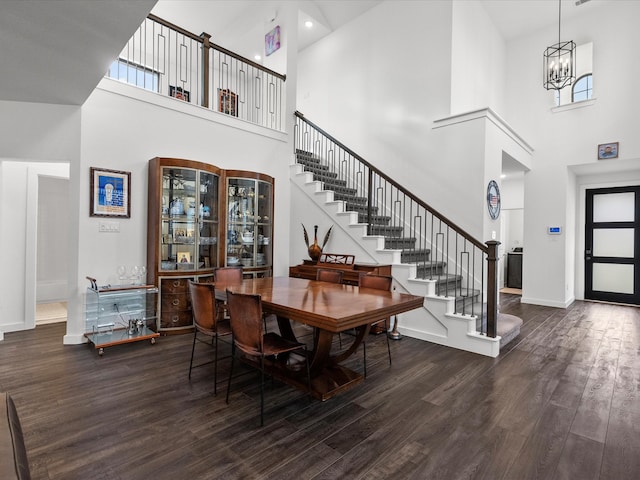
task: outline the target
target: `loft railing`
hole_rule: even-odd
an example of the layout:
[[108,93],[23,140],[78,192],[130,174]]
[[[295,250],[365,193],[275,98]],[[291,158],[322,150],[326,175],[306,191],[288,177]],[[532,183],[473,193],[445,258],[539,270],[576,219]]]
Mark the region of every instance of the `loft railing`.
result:
[[197,35],[151,14],[149,14],[109,69],[107,76],[165,95],[275,130],[284,131],[282,112],[284,108],[284,83],[287,77],[211,42],[211,35],[204,33]]
[[477,317],[477,331],[496,338],[497,298],[497,241],[489,241],[484,244],[476,239],[316,125],[304,118],[303,114],[296,112],[294,143],[297,162],[304,165],[305,170],[313,172],[314,179],[324,182],[324,189],[334,191],[334,200],[345,200],[347,210],[358,211],[359,223],[366,223],[368,235],[383,235],[385,239],[385,248],[400,249],[402,262],[416,264],[416,277],[435,281],[435,292],[437,296],[456,297],[455,313]]

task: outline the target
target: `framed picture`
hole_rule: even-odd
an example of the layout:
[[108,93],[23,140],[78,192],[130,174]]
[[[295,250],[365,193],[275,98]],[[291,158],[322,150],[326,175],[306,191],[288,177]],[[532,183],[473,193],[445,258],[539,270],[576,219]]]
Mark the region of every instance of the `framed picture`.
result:
[[280,42],[280,26],[277,26],[265,35],[265,53],[267,57],[279,49],[281,45]]
[[178,252],[177,257],[177,262],[180,263],[191,263],[191,254],[188,250],[184,252]]
[[186,102],[190,102],[190,92],[185,90],[181,87],[177,87],[169,85],[169,96],[182,100]]
[[237,110],[237,95],[233,92],[228,89],[219,89],[219,111],[226,114],[238,117]]
[[90,167],[90,216],[115,217],[130,218],[130,172],[103,169]]
[[612,143],[598,144],[598,159],[610,159],[617,158],[618,156],[619,142],[614,142]]

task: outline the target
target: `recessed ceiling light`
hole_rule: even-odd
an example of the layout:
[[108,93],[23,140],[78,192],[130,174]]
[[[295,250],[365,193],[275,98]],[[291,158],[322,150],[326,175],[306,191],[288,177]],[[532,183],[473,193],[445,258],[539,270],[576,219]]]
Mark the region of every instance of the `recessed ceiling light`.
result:
[[257,54],[255,56],[254,54],[254,58],[256,61],[260,61],[262,59],[261,55]]
[[503,179],[507,177],[507,175],[505,174],[501,174],[500,178]]
[[309,20],[307,20],[306,22],[305,20],[304,26],[308,28],[312,28],[313,26],[313,22]]

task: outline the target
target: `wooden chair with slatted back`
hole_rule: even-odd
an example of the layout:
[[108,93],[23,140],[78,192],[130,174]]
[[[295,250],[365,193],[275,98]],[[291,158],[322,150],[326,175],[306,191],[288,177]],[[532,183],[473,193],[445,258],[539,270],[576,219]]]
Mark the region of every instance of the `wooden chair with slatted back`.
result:
[[[241,266],[236,267],[221,267],[214,270],[214,282],[228,285],[242,282],[243,278],[243,270]],[[219,302],[218,305],[222,317],[229,318],[225,302]]]
[[324,281],[334,283],[342,283],[343,277],[343,271],[336,269],[325,269],[319,268],[316,272],[316,280],[320,281]]
[[285,368],[286,362],[292,360],[288,357],[292,352],[299,351],[305,361],[308,391],[311,396],[311,387],[309,363],[305,344],[289,340],[273,332],[265,333],[263,329],[263,315],[261,299],[260,295],[234,293],[227,289],[227,305],[231,319],[231,326],[233,334],[233,347],[231,364],[227,388],[226,402],[229,403],[229,394],[233,372],[234,360],[236,349],[240,350],[243,354],[257,360],[256,365],[260,372],[260,418],[261,426],[264,426],[264,386],[265,360],[279,364],[277,368]]
[[[194,325],[194,336],[189,371],[189,379],[191,379],[192,368],[214,363],[214,394],[217,394],[217,377],[218,349],[218,337],[232,334],[231,329],[230,322],[220,317],[215,298],[215,285],[212,283],[197,283],[189,280],[189,288]],[[196,344],[198,341],[209,344],[214,347],[214,360],[197,365],[193,365]],[[197,336],[200,334],[209,337],[206,342]]]
[[[359,288],[365,289],[374,289],[378,290],[391,291],[393,277],[390,276],[361,273],[359,277]],[[389,324],[389,317],[372,322],[371,326],[377,325],[384,322],[385,338],[386,336],[389,364],[391,366],[391,358],[390,343],[388,334]],[[366,359],[366,341],[363,341],[364,359],[364,373],[365,379],[367,374]]]

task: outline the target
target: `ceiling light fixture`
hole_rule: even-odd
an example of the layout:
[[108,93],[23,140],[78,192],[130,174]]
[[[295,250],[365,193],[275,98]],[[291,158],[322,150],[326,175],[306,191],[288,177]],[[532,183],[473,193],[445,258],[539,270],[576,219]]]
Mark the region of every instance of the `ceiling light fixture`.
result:
[[554,89],[559,90],[568,85],[571,85],[576,78],[575,74],[576,70],[575,66],[576,58],[576,46],[573,41],[561,42],[561,6],[562,0],[559,0],[558,40],[558,43],[546,48],[543,57],[543,85],[548,90]]
[[306,20],[304,24],[306,28],[312,28],[313,26],[313,22],[309,20]]

